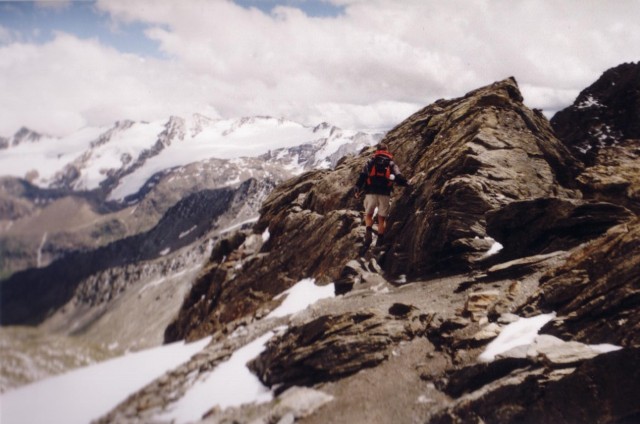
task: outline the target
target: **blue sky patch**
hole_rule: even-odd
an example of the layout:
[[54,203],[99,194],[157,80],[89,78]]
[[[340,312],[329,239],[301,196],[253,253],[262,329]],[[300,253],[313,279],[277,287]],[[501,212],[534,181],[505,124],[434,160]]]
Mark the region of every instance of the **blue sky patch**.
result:
[[97,39],[103,44],[114,48],[121,52],[160,58],[165,56],[158,50],[159,43],[145,36],[144,32],[149,26],[138,22],[114,24],[107,14],[96,9],[93,1],[75,1],[59,7],[43,7],[34,2],[18,1],[0,2],[0,26],[13,32],[14,41],[41,44],[51,41],[54,37],[56,32],[70,33],[79,38],[86,39]]
[[254,7],[266,13],[270,13],[277,6],[285,6],[297,8],[301,10],[307,15],[313,17],[336,17],[344,13],[344,7],[335,5],[323,0],[234,0],[235,3],[246,8]]

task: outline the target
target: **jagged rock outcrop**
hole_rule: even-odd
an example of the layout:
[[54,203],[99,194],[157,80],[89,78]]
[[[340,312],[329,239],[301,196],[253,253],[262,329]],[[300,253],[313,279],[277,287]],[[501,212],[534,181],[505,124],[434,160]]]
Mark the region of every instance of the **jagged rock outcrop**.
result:
[[558,137],[564,141],[572,150],[575,156],[592,165],[598,152],[604,146],[612,146],[629,139],[640,139],[640,62],[622,64],[608,70],[593,84],[581,92],[574,102],[572,106],[558,112],[551,120],[551,124]]
[[566,148],[555,137],[546,120],[542,115],[525,107],[514,79],[508,79],[472,92],[461,99],[437,102],[414,115],[387,135],[387,139],[399,162],[413,171],[412,190],[399,198],[390,213],[390,237],[394,242],[383,268],[392,273],[401,273],[403,269],[411,270],[410,274],[418,275],[443,269],[465,269],[486,252],[486,247],[473,241],[487,237],[485,213],[514,201],[548,197],[578,198],[579,194],[571,189],[573,179],[580,168]]
[[562,266],[552,269],[542,277],[539,291],[529,303],[523,307],[524,311],[554,310],[559,316],[549,324],[545,331],[563,338],[569,337],[588,343],[611,343],[624,346],[640,346],[640,220],[636,219],[611,229],[607,235],[592,242],[574,252]]
[[572,106],[556,114],[551,121],[554,130],[561,140],[571,149],[573,154],[584,161],[589,166],[576,178],[584,197],[622,205],[635,212],[640,213],[640,62],[622,64],[605,72],[594,84],[582,91]]
[[[260,221],[255,228],[258,232],[246,240],[238,241],[230,240],[224,243],[235,247],[234,251],[212,255],[209,271],[199,278],[175,322],[167,330],[167,341],[197,338],[224,328],[227,323],[255,313],[275,296],[306,276],[317,276],[319,280],[327,282],[332,278],[337,278],[344,257],[354,257],[354,246],[362,236],[361,218],[357,212],[352,210],[331,210],[324,215],[302,207],[307,198],[304,192],[316,182],[321,183],[321,176],[330,174],[330,171],[314,171],[283,184],[265,203]],[[281,213],[281,220],[271,219],[271,215],[265,211],[276,207]],[[260,234],[268,229],[268,236],[266,243]],[[303,256],[299,252],[309,252]],[[289,210],[298,212],[289,214]]]

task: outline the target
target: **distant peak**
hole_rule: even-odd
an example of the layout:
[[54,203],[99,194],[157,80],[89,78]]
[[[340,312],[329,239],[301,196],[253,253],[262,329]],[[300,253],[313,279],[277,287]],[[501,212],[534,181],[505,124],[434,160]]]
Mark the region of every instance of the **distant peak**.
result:
[[42,137],[42,135],[38,133],[23,126],[16,132],[13,138],[13,145],[17,145],[26,142],[35,142],[39,141]]

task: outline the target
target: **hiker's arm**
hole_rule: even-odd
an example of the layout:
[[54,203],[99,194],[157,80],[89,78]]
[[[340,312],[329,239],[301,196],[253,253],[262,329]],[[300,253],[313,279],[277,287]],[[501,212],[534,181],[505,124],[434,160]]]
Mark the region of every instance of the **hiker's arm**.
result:
[[367,162],[362,169],[357,181],[355,185],[356,190],[359,191],[363,190],[365,186],[367,177],[368,177],[369,167],[369,162]]
[[402,186],[408,186],[408,182],[407,180],[402,174],[399,168],[395,162],[393,162],[392,165],[392,173],[395,177],[395,178],[394,182],[399,185]]

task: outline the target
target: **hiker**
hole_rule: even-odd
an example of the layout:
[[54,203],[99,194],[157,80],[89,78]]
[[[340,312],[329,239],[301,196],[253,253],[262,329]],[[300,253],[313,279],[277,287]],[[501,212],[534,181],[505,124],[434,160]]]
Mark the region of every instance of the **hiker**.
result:
[[390,197],[392,189],[394,183],[404,186],[408,186],[407,180],[403,177],[386,144],[380,142],[374,155],[366,164],[363,168],[360,174],[355,187],[355,197],[359,198],[364,191],[365,195],[364,203],[365,213],[365,223],[366,227],[365,240],[365,248],[371,244],[373,230],[374,212],[377,207],[378,225],[378,238],[375,246],[380,246],[383,244],[385,229],[385,223],[390,207]]

